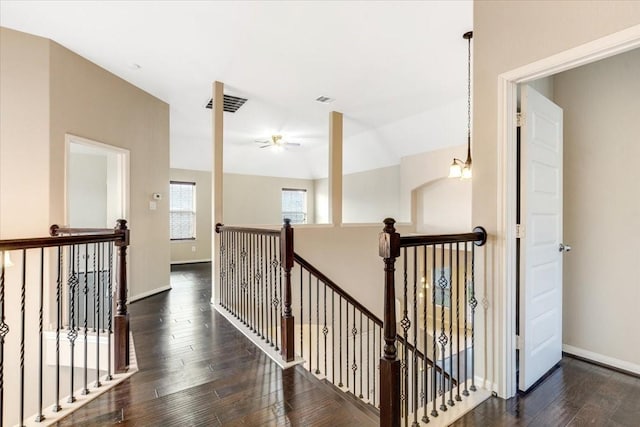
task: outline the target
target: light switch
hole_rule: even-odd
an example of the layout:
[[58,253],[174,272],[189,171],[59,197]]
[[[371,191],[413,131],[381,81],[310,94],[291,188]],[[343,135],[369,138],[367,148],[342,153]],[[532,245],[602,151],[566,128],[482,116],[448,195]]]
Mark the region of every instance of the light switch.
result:
[[149,209],[152,210],[156,210],[157,208],[157,202],[153,201],[150,201],[149,204]]

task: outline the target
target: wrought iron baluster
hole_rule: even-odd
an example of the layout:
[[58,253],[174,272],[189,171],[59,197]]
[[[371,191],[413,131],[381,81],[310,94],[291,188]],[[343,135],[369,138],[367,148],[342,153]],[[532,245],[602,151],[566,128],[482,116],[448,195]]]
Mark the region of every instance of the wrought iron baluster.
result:
[[267,342],[273,347],[273,313],[272,309],[273,293],[273,279],[272,281],[273,270],[271,262],[272,257],[271,248],[271,236],[267,236],[267,257],[266,261],[268,265],[267,264],[268,276],[268,298],[266,302],[266,308],[268,312],[268,329],[267,331],[268,335]]
[[464,244],[464,349],[465,359],[464,372],[465,374],[464,389],[462,393],[465,396],[469,396],[469,392],[467,387],[467,381],[469,377],[468,372],[468,356],[467,341],[468,315],[467,311],[468,301],[468,287],[467,283],[468,277],[467,275],[468,271],[468,259],[467,255],[468,251],[468,245],[466,241]]
[[325,378],[328,378],[327,361],[327,336],[328,332],[327,323],[327,286],[323,282],[324,300],[323,308],[324,310],[324,323],[322,331],[324,336],[324,372]]
[[366,380],[367,386],[367,399],[370,403],[370,367],[371,369],[370,362],[370,336],[371,332],[370,321],[369,317],[367,315],[367,337],[366,341],[367,349],[367,353],[366,357],[367,363],[366,377],[367,381]]
[[335,327],[334,323],[335,315],[335,309],[334,305],[335,301],[335,292],[332,288],[331,293],[331,345],[332,355],[331,359],[332,367],[332,383],[335,384]]
[[52,408],[53,413],[61,410],[60,401],[60,333],[62,321],[62,301],[61,296],[62,292],[63,250],[60,246],[57,249],[57,267],[56,290],[56,369],[55,403]]
[[107,320],[108,324],[107,327],[107,374],[105,378],[108,381],[112,380],[111,367],[111,335],[113,331],[112,328],[112,315],[113,299],[112,278],[113,256],[113,243],[107,243],[109,249],[108,254],[107,281],[108,294],[107,303]]
[[441,324],[441,331],[438,340],[441,347],[442,357],[442,370],[440,387],[440,391],[442,399],[440,410],[447,411],[447,407],[445,403],[446,394],[445,383],[445,371],[446,363],[445,354],[447,341],[447,337],[445,333],[445,312],[444,308],[445,302],[445,291],[447,284],[447,280],[445,276],[445,245],[441,244],[440,250],[441,256],[441,268],[439,282],[441,298],[440,316]]
[[339,369],[339,382],[338,387],[343,388],[342,373],[342,329],[343,331],[342,324],[342,297],[343,296],[339,295],[339,323],[338,327],[339,333],[339,365],[338,363]]
[[352,334],[353,340],[353,361],[352,365],[353,377],[353,391],[354,397],[356,394],[356,386],[357,388],[356,378],[358,367],[356,360],[356,337],[357,333],[356,322],[356,309],[354,304],[353,306],[353,316],[352,314],[353,320]]
[[281,317],[279,309],[280,300],[278,294],[278,272],[280,271],[279,264],[276,253],[276,238],[272,236],[271,238],[272,244],[272,259],[271,261],[273,269],[273,283],[274,295],[272,311],[274,312],[274,322],[272,323],[272,327],[275,331],[275,350],[279,352],[278,326],[279,320]]
[[449,398],[447,403],[450,407],[455,405],[453,398],[453,316],[453,256],[452,252],[453,248],[451,243],[449,243],[449,279],[448,283],[449,295]]
[[9,327],[5,322],[5,267],[4,263],[5,257],[5,253],[3,250],[0,254],[0,425],[4,425],[4,350],[5,338],[9,331]]
[[319,339],[320,334],[319,327],[320,320],[319,313],[319,279],[316,278],[316,368],[315,373],[316,375],[320,374],[319,365],[320,361],[319,354]]
[[476,391],[474,369],[475,361],[475,315],[475,310],[478,303],[475,294],[475,245],[473,242],[471,245],[471,297],[469,302],[471,309],[471,386],[468,388],[472,391]]
[[[96,332],[96,379],[94,387],[98,388],[101,386],[100,377],[100,302],[100,295],[102,291],[100,285],[102,281],[103,254],[102,250],[104,243],[95,244],[93,256],[94,276],[94,293],[97,307],[96,324],[94,325]],[[98,256],[97,267],[97,275],[96,272],[96,251]]]
[[[372,345],[374,355],[373,358],[373,368],[374,366],[372,377],[372,385],[373,397],[371,402],[373,406],[375,406],[376,398],[376,369],[377,365],[376,361],[377,359],[376,354],[377,356],[376,349],[376,324],[377,323],[373,322]],[[370,368],[367,370],[370,371]]]
[[405,427],[408,425],[408,405],[409,401],[408,390],[409,386],[408,381],[408,339],[408,331],[411,325],[411,322],[408,316],[408,295],[407,248],[403,246],[402,250],[403,266],[403,317],[400,322],[403,329],[403,336],[404,340],[403,351],[403,356],[401,364],[402,378],[402,386],[403,390],[401,396],[401,401],[405,417],[404,418]]
[[309,361],[308,366],[309,372],[312,372],[312,352],[313,348],[312,343],[312,287],[311,272],[308,272],[308,286],[309,308],[308,319],[309,341]]
[[22,269],[21,292],[21,306],[20,310],[21,316],[21,327],[20,350],[20,421],[19,426],[24,426],[24,410],[25,388],[24,384],[25,374],[24,366],[25,352],[25,325],[26,317],[25,319],[26,299],[26,263],[27,265],[26,249],[22,249]]
[[360,325],[359,323],[360,331],[360,346],[359,350],[360,356],[360,367],[359,371],[360,381],[360,389],[359,398],[362,399],[363,397],[363,391],[362,393],[363,385],[363,371],[364,367],[363,362],[363,338],[362,317],[362,313],[359,309],[360,313]]
[[349,304],[345,298],[345,306],[346,326],[346,332],[345,336],[346,346],[346,352],[345,356],[346,368],[345,374],[346,380],[346,386],[349,390],[349,312],[348,308]]
[[[72,270],[72,273],[69,279],[70,321],[67,335],[70,345],[70,393],[68,403],[73,403],[76,399],[74,396],[74,366],[75,340],[78,334],[76,329],[75,316],[75,297],[76,289],[79,283],[76,273],[75,267],[76,261],[76,245],[72,245],[72,254],[70,262]],[[78,259],[79,257],[79,251],[78,253]]]
[[418,426],[417,415],[418,417],[418,379],[419,371],[417,353],[418,347],[418,322],[417,317],[418,309],[417,304],[418,300],[417,281],[418,283],[417,274],[418,274],[417,261],[418,257],[417,252],[417,247],[414,246],[413,251],[413,341],[414,349],[412,353],[413,357],[412,375],[413,383],[412,387],[413,397],[413,421],[412,426]]
[[461,401],[462,399],[460,395],[460,381],[461,383],[460,368],[461,355],[462,353],[460,347],[460,260],[459,253],[460,249],[458,241],[456,242],[456,332],[457,332],[456,336],[457,372],[456,379],[457,383],[455,399],[457,401]]
[[303,291],[303,270],[304,270],[302,266],[300,266],[300,318],[299,316],[300,322],[300,346],[299,350],[301,358],[304,358],[304,352],[303,341],[304,337],[303,330],[303,318],[304,320],[303,313],[304,315],[303,307],[304,303],[303,302],[304,298]]
[[254,261],[255,235],[249,235],[249,252],[248,256],[249,262],[249,279],[250,299],[249,297],[250,305],[250,331],[255,331],[256,322],[255,311],[255,266]]
[[44,276],[44,262],[45,264],[44,248],[41,248],[40,255],[40,275],[39,298],[39,347],[38,370],[38,413],[35,419],[36,422],[42,422],[45,418],[42,411],[43,407],[43,320]]
[[427,258],[428,246],[423,244],[423,274],[421,280],[421,291],[423,307],[423,337],[424,347],[423,352],[424,356],[423,360],[422,391],[423,411],[422,422],[427,423],[429,422],[429,418],[427,414],[429,401],[428,396],[428,374],[429,370],[428,363],[428,354],[427,349],[428,335],[427,286],[427,277],[428,271]]
[[[282,274],[283,270],[282,263],[282,257],[281,250],[280,237],[279,236],[275,238],[276,244],[276,252],[277,256],[275,259],[278,278],[279,288],[279,297],[276,309],[276,325],[281,325],[280,335],[281,333],[281,341],[285,331],[282,324],[283,314],[283,303],[285,297],[283,293],[283,285]],[[277,343],[281,342],[276,339]]]
[[259,303],[261,318],[260,335],[262,339],[267,339],[268,334],[265,334],[266,328],[267,318],[266,320],[265,303],[266,277],[266,272],[264,266],[265,236],[261,235],[259,241],[260,258],[259,262],[260,276],[260,294]]
[[437,245],[432,245],[432,283],[431,287],[432,301],[433,333],[432,348],[432,356],[433,368],[431,377],[432,389],[432,403],[433,405],[431,413],[432,417],[438,417],[438,412],[436,408],[437,402],[437,375],[438,377],[437,368],[437,361],[436,352],[437,348],[436,339],[437,334],[436,329],[436,321],[437,317],[436,304],[436,255]]
[[[84,280],[84,285],[83,289],[84,297],[84,317],[83,321],[84,343],[83,354],[84,358],[83,375],[83,388],[80,394],[85,395],[89,393],[88,386],[88,317],[89,295],[88,282],[89,270],[89,263],[88,244],[86,244],[84,250],[85,259]],[[80,314],[80,306],[78,311]]]

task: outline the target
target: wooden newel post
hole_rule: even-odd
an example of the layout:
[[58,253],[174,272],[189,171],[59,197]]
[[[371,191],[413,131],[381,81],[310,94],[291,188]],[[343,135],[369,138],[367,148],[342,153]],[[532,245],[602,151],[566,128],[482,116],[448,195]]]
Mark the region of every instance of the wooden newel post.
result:
[[291,271],[294,265],[294,230],[291,226],[290,219],[284,219],[284,224],[281,230],[280,242],[281,244],[281,266],[284,271],[284,287],[282,320],[281,325],[282,329],[281,338],[281,354],[285,362],[292,362],[295,358],[294,333],[294,318],[291,306],[292,302],[291,277]]
[[127,267],[126,262],[127,252],[127,248],[129,244],[129,231],[126,220],[119,219],[115,228],[116,232],[122,234],[122,238],[114,243],[118,249],[117,254],[117,275],[116,298],[116,306],[114,318],[114,369],[116,373],[127,372],[129,365],[129,318],[127,308],[127,291],[128,287],[127,278]]
[[385,266],[384,313],[384,353],[380,361],[380,427],[400,427],[400,361],[397,357],[396,337],[395,288],[395,266],[396,258],[400,256],[400,236],[394,228],[395,220],[387,217],[384,221],[385,226],[383,232],[379,234],[379,254],[383,258]]

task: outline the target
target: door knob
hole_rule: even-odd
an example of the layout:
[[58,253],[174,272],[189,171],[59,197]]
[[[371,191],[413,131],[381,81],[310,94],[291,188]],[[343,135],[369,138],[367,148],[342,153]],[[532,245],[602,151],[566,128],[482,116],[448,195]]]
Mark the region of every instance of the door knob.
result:
[[571,247],[570,245],[566,245],[562,243],[560,243],[559,246],[559,252],[570,252],[572,248]]

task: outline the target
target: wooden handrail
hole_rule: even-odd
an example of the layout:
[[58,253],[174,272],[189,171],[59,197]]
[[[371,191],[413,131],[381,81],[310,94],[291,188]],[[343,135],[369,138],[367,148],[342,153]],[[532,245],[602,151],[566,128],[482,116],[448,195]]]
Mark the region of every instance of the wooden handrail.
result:
[[33,238],[0,240],[0,250],[16,250],[40,248],[55,247],[80,244],[96,243],[112,241],[117,242],[126,240],[125,234],[119,230],[111,230],[111,233],[100,233],[83,235],[39,237]]
[[246,233],[250,234],[267,235],[276,236],[280,236],[281,230],[264,229],[258,228],[244,227],[230,226],[226,226],[218,222],[215,227],[216,233],[220,233],[222,231],[230,231]]
[[50,227],[50,236],[60,236],[64,234],[68,235],[87,234],[97,234],[114,232],[114,228],[77,228],[61,227],[55,224]]
[[427,245],[453,243],[474,242],[477,246],[481,246],[485,244],[487,240],[487,231],[482,227],[475,227],[472,233],[447,234],[443,235],[420,235],[400,236],[400,247],[409,247]]

